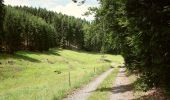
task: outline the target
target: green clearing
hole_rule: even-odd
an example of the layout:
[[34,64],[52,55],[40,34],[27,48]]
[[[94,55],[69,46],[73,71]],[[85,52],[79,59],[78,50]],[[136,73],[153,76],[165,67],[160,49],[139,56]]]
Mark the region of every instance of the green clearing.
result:
[[114,80],[115,80],[117,75],[119,71],[119,68],[115,68],[113,71],[103,82],[97,89],[97,90],[92,93],[92,95],[87,99],[90,100],[109,100],[110,95],[112,90]]
[[[54,48],[55,49],[51,49],[47,52],[39,53],[41,52],[36,52],[20,51],[13,55],[3,54],[0,55],[0,100],[59,100],[75,89],[90,81],[92,78],[106,70],[110,67],[110,63],[113,62],[121,63],[123,62],[123,58],[122,57],[118,55],[114,56],[108,54],[106,55],[108,60],[104,62],[99,59],[101,59],[101,55],[102,54],[79,51],[74,51],[62,49],[58,49]],[[68,75],[69,69],[70,67],[71,75],[71,87],[69,86],[68,79]],[[95,67],[95,71],[94,73],[94,69]]]

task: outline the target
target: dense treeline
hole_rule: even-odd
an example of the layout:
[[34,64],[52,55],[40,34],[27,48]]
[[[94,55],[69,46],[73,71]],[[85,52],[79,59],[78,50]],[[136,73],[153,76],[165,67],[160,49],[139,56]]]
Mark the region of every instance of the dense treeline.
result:
[[23,11],[17,10],[11,7],[6,7],[6,12],[4,20],[4,32],[5,34],[3,40],[3,45],[6,52],[12,53],[16,51],[22,49],[35,50],[44,51],[42,50],[47,50],[55,45],[55,40],[57,35],[53,26],[49,24],[48,24],[42,19],[38,17],[32,15],[28,13]]
[[2,41],[3,35],[3,23],[5,12],[3,2],[3,0],[0,0],[0,52],[1,50]]
[[126,4],[126,6],[127,16],[129,20],[130,26],[129,26],[131,30],[130,33],[132,34],[133,38],[133,51],[132,53],[133,57],[130,62],[129,65],[136,65],[132,67],[132,68],[140,70],[142,73],[142,79],[149,87],[158,86],[170,86],[170,72],[169,74],[170,68],[170,43],[169,45],[170,39],[170,10],[170,0],[163,1],[161,0],[150,0],[152,1],[144,0],[143,1],[137,0],[129,0]]
[[4,12],[3,7],[4,9],[3,0],[0,0],[0,33],[2,33],[3,25]]
[[53,47],[74,48],[80,49],[84,47],[84,40],[83,25],[88,23],[87,21],[79,19],[74,17],[56,13],[51,11],[46,11],[48,10],[40,8],[22,7],[13,7],[7,6],[3,9],[5,9],[5,15],[3,20],[3,27],[1,27],[4,31],[0,33],[5,35],[1,38],[1,43],[0,48],[1,46],[1,51],[5,51],[11,53],[12,53],[18,50],[26,50],[43,51]]
[[17,9],[23,10],[32,14],[35,16],[41,17],[43,19],[48,23],[53,25],[58,33],[59,33],[58,36],[58,40],[60,44],[59,45],[63,47],[69,47],[74,46],[78,48],[83,48],[84,43],[83,38],[84,38],[84,34],[82,29],[84,24],[89,23],[85,20],[84,20],[70,16],[64,15],[60,13],[56,13],[51,11],[47,11],[46,9],[38,8],[32,8],[24,6],[25,7],[14,7]]
[[[170,1],[168,0],[164,1],[160,0],[149,0],[151,1],[145,0],[100,0],[100,4],[101,4],[99,8],[91,8],[91,12],[95,11],[96,15],[95,24],[93,24],[93,29],[90,25],[87,32],[85,33],[89,36],[86,41],[90,41],[85,45],[96,45],[100,47],[100,49],[104,45],[106,51],[109,51],[107,47],[104,43],[101,45],[102,41],[106,42],[108,40],[112,47],[113,52],[122,54],[124,56],[127,68],[138,73],[141,77],[138,80],[144,90],[150,87],[170,86],[170,63],[169,65],[170,59],[170,43],[169,45],[170,39],[170,24],[169,26],[170,20]],[[101,40],[101,36],[102,37],[106,39],[102,39]],[[102,24],[103,26],[105,28],[102,28]],[[108,34],[104,36],[103,34]]]
[[83,29],[85,34],[84,39],[84,47],[86,50],[99,52],[106,53],[106,52],[113,53],[117,53],[114,48],[113,34],[107,30],[105,24],[98,21],[95,21],[90,24],[88,24],[84,25],[84,28]]

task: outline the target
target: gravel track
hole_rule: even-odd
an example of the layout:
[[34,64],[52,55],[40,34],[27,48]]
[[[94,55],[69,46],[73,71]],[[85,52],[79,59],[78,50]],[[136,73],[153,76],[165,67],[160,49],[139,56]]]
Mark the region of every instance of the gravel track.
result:
[[120,68],[120,71],[115,81],[112,89],[112,93],[110,97],[110,100],[134,100],[133,89],[131,82],[129,81],[127,75],[126,77],[125,68]]
[[63,100],[87,100],[87,98],[91,95],[92,91],[95,91],[100,84],[101,83],[102,83],[105,78],[110,74],[111,74],[111,73],[113,70],[113,68],[110,69],[100,75],[95,79],[88,84],[82,88],[74,92],[70,95],[69,95]]

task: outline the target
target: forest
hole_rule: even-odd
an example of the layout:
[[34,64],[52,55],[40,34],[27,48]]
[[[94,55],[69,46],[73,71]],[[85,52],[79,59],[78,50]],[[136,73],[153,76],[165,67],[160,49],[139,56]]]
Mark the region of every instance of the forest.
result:
[[170,87],[170,44],[170,0],[104,0],[99,0],[100,7],[92,7],[88,9],[90,10],[84,14],[87,16],[95,13],[95,20],[90,22],[84,19],[77,18],[56,12],[50,11],[44,8],[36,8],[24,6],[17,6],[13,7],[4,5],[2,0],[1,0],[0,5],[0,53],[6,53],[13,54],[18,51],[24,50],[31,51],[41,51],[39,52],[47,51],[51,48],[57,47],[58,48],[65,48],[70,49],[113,54],[118,54],[122,55],[125,61],[125,66],[131,73],[135,73],[139,75],[136,84],[138,84],[142,90],[146,91],[154,87],[159,88],[169,89]]
[[40,8],[18,7],[5,6],[4,9],[5,12],[3,24],[3,30],[1,46],[1,51],[10,52],[8,53],[13,53],[18,50],[45,51],[49,49],[50,48],[59,46],[60,47],[64,47],[62,48],[69,47],[82,48],[83,46],[83,24],[89,23],[84,20],[78,19],[77,19],[73,17],[49,11],[45,9]]
[[85,46],[91,49],[94,49],[98,51],[106,52],[110,52],[114,54],[120,54],[124,57],[126,66],[129,70],[136,73],[140,76],[136,84],[139,84],[139,88],[146,91],[147,90],[154,87],[160,87],[164,88],[169,89],[170,83],[170,73],[169,75],[170,67],[169,63],[170,61],[170,43],[169,45],[170,39],[170,0],[163,1],[159,0],[104,0],[100,0],[100,8],[89,8],[89,12],[85,13],[88,15],[95,12],[95,21],[89,25],[85,29],[85,41],[92,41],[90,42],[85,42]]

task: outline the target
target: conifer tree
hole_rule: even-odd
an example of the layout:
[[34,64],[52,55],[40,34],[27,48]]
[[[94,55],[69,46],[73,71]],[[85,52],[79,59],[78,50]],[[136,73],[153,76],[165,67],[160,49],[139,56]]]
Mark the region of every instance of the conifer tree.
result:
[[1,51],[3,43],[2,44],[3,40],[2,40],[4,35],[3,30],[3,23],[5,12],[3,2],[3,0],[0,0],[0,51]]

